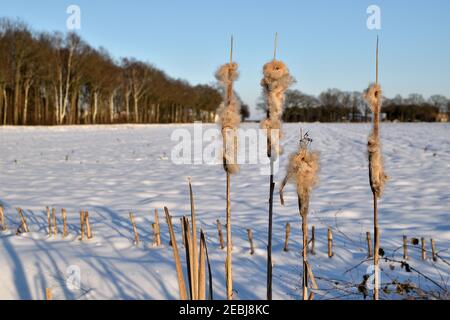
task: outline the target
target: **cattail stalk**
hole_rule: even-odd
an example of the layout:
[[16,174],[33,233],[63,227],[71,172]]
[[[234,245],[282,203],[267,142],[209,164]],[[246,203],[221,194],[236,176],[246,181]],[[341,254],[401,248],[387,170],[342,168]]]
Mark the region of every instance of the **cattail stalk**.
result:
[[190,300],[197,300],[197,293],[194,288],[195,279],[197,275],[194,271],[193,250],[193,246],[190,227],[189,219],[185,217],[183,219],[183,223],[185,231],[185,237],[186,237],[185,241],[186,261],[190,292]]
[[378,39],[377,37],[376,56],[376,83],[370,86],[365,93],[365,98],[373,113],[373,128],[368,140],[369,175],[369,181],[373,196],[373,208],[374,230],[374,240],[375,244],[374,249],[374,270],[375,268],[373,298],[375,300],[379,300],[379,253],[380,241],[379,236],[380,232],[378,226],[378,199],[381,198],[382,193],[387,177],[384,172],[382,158],[379,128],[380,117],[382,98],[382,93],[378,78],[379,70],[379,50]]
[[53,296],[50,288],[46,288],[45,292],[46,294],[46,300],[49,301],[53,300]]
[[176,268],[178,282],[180,295],[180,300],[187,300],[187,294],[186,287],[179,254],[172,222],[169,211],[167,207],[164,208],[166,220],[167,222],[170,235]]
[[277,49],[278,34],[275,35],[274,55],[274,59],[270,62],[264,65],[263,72],[264,77],[261,82],[264,92],[267,108],[267,118],[261,122],[261,127],[267,131],[267,155],[270,160],[269,202],[268,216],[268,230],[267,253],[267,300],[272,300],[272,271],[273,267],[272,260],[273,208],[273,196],[275,187],[274,178],[274,163],[281,151],[278,141],[274,141],[274,137],[278,140],[282,137],[281,128],[281,119],[283,111],[284,97],[285,92],[293,82],[293,80],[286,66],[283,62],[276,59]]
[[233,62],[233,36],[231,39],[230,62],[220,67],[216,73],[216,77],[224,91],[223,101],[219,110],[219,122],[221,126],[223,141],[223,164],[226,175],[226,212],[227,234],[226,278],[227,294],[227,299],[231,301],[233,297],[232,276],[232,244],[231,221],[231,175],[236,173],[240,170],[237,161],[237,129],[241,120],[239,103],[234,95],[233,88],[234,81],[238,78],[237,64]]
[[290,156],[286,177],[284,179],[280,189],[280,196],[281,204],[284,205],[283,192],[285,185],[289,182],[296,184],[297,190],[299,212],[302,222],[302,227],[303,245],[302,249],[303,265],[303,279],[302,283],[303,295],[303,300],[308,300],[308,263],[307,259],[308,247],[308,214],[311,191],[317,182],[317,175],[319,168],[319,156],[317,152],[311,151],[308,148],[312,141],[307,134],[303,136],[303,130],[301,136],[299,151]]

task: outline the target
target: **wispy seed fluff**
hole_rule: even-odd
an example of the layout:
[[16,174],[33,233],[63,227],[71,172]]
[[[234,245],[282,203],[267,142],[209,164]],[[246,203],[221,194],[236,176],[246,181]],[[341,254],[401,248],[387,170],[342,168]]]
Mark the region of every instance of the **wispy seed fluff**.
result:
[[369,136],[368,141],[369,176],[371,189],[377,198],[381,198],[383,191],[385,182],[388,180],[388,176],[384,172],[380,138],[379,133],[379,116],[381,109],[382,92],[381,87],[377,84],[373,84],[364,92],[364,98],[371,109],[373,113],[373,129]]
[[237,71],[238,66],[235,62],[230,64],[225,64],[218,69],[215,76],[223,88],[223,101],[219,107],[218,112],[219,118],[218,122],[221,128],[223,139],[223,159],[225,171],[231,174],[239,173],[239,166],[237,163],[237,152],[238,148],[237,131],[241,121],[240,110],[240,105],[233,93],[233,83],[239,76]]
[[299,202],[301,206],[300,211],[301,215],[303,216],[307,215],[310,195],[313,188],[318,182],[319,160],[319,152],[308,150],[307,145],[301,141],[300,147],[298,152],[293,154],[289,157],[289,164],[288,164],[286,176],[280,188],[280,196],[281,204],[284,205],[283,191],[285,186],[288,182],[296,185],[297,193],[299,198]]
[[[280,138],[281,140],[283,133],[282,135],[281,127],[283,108],[285,97],[285,93],[286,91],[294,81],[290,74],[286,65],[281,61],[275,60],[266,64],[263,69],[263,74],[264,76],[261,82],[261,86],[263,87],[265,97],[268,108],[268,117],[261,122],[261,128],[266,130],[273,129],[279,130]],[[281,150],[278,147],[277,154],[281,154]]]

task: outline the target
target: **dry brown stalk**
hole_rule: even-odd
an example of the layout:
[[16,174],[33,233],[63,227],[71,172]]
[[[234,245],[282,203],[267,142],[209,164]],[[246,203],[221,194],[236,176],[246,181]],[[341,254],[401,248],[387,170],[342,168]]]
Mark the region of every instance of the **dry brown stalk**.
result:
[[403,259],[406,260],[408,259],[408,250],[407,237],[405,234],[403,237]]
[[250,254],[253,255],[254,255],[255,252],[253,240],[253,233],[251,229],[247,229],[248,238],[250,245]]
[[63,236],[64,238],[68,236],[68,232],[67,219],[67,213],[65,209],[63,207],[62,211],[63,227]]
[[18,229],[16,233],[17,234],[26,233],[30,232],[26,219],[21,208],[17,208],[17,210],[19,214],[21,220],[21,224]]
[[176,268],[179,288],[180,294],[180,300],[187,300],[187,294],[185,282],[181,264],[180,259],[179,253],[173,228],[172,222],[169,211],[167,207],[164,208],[166,220],[167,221],[170,235]]
[[432,254],[432,258],[435,263],[437,260],[436,248],[436,244],[434,239],[431,239]]
[[328,228],[328,257],[331,258],[332,258],[334,254],[333,253],[333,238],[332,229],[330,228]]
[[56,216],[56,209],[54,208],[53,207],[52,212],[53,229],[53,235],[56,237],[58,233],[57,221]]
[[219,239],[220,244],[220,248],[223,250],[225,248],[223,236],[222,227],[220,220],[217,220],[218,237]]
[[[191,246],[192,248],[193,270],[195,276],[199,273],[198,258],[199,257],[197,244],[198,244],[197,238],[196,215],[194,198],[191,178],[189,178],[189,187],[190,201],[191,213],[192,235],[191,239],[192,243]],[[194,284],[193,290],[194,290],[196,300],[197,300],[199,291],[198,284],[198,279],[194,278],[193,284]]]
[[46,288],[46,300],[49,301],[53,300],[53,296],[50,288]]
[[3,206],[0,206],[0,219],[1,231],[6,231],[7,229],[7,225]]
[[160,229],[159,218],[158,209],[155,209],[154,213],[155,225],[155,238],[156,244],[157,246],[161,246],[161,233]]
[[47,216],[48,226],[48,234],[50,237],[53,233],[53,231],[51,219],[51,212],[49,207],[46,207]]
[[366,232],[366,237],[368,252],[368,258],[372,258],[373,256],[372,247],[372,243],[371,236],[370,232]]
[[289,221],[286,225],[285,240],[284,251],[287,252],[289,251],[289,238],[291,230],[291,227]]
[[421,252],[422,254],[421,253],[422,260],[426,260],[426,243],[425,238],[422,237],[421,240]]
[[135,245],[138,246],[139,246],[140,242],[140,238],[138,232],[134,217],[133,213],[131,212],[130,211],[129,216],[130,220],[132,224],[135,240]]
[[82,209],[82,211],[80,211],[80,233],[81,233],[80,237],[80,241],[83,241],[85,233],[85,213]]
[[[205,250],[206,250],[205,246],[206,244],[204,241],[204,237],[200,236],[200,251],[198,279],[198,295],[197,293],[198,300],[206,300],[206,254]],[[200,230],[200,234],[202,235],[204,230]]]
[[87,210],[85,213],[85,219],[87,234],[88,239],[92,239],[93,237],[90,223],[89,218],[89,213]]

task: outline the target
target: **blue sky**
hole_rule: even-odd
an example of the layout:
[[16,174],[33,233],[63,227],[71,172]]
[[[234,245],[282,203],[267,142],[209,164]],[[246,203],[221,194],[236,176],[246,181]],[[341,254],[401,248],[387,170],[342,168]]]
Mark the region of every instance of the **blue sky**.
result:
[[[37,1],[13,0],[0,0],[0,17],[19,17],[39,31],[66,30],[66,9],[71,3],[81,7],[81,36],[95,47],[104,46],[114,57],[131,56],[151,63],[167,72],[172,77],[185,79],[192,83],[213,83],[215,69],[228,59],[229,39],[232,33],[235,38],[235,59],[240,65],[241,77],[235,87],[243,99],[253,107],[261,91],[259,84],[263,64],[272,58],[274,33],[279,32],[278,58],[286,62],[297,81],[295,88],[315,95],[328,88],[337,88],[350,91],[364,89],[375,76],[374,63],[374,50],[376,35],[380,34],[381,48],[380,56],[381,62],[380,79],[386,96],[416,92],[428,96],[432,94],[442,94],[450,97],[450,0],[415,1],[411,0],[318,0],[314,1],[292,0],[267,1],[261,0],[222,1],[204,0],[133,0],[121,1],[93,0],[87,1],[43,0]],[[381,7],[382,30],[378,31],[369,31],[366,26],[367,15],[366,10],[371,3]]]

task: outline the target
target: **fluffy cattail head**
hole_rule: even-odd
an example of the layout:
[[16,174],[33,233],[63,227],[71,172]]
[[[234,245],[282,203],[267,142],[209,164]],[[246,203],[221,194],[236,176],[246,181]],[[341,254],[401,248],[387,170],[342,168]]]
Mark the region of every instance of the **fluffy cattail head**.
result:
[[282,91],[286,91],[293,82],[293,78],[292,78],[286,65],[281,61],[274,60],[274,61],[268,63],[264,65],[263,69],[263,73],[264,77],[261,82],[261,84],[266,91],[272,91],[276,90],[277,92]]
[[302,138],[300,145],[299,151],[290,156],[286,176],[280,188],[280,196],[281,202],[284,206],[283,191],[285,185],[289,182],[295,184],[300,202],[302,206],[301,210],[302,214],[307,214],[307,210],[304,209],[308,207],[309,198],[312,188],[315,187],[318,181],[319,161],[319,153],[316,151],[312,151],[308,149],[308,143]]
[[373,84],[368,87],[368,88],[364,93],[364,98],[367,103],[373,112],[380,112],[382,96],[382,93],[381,86],[377,84]]
[[223,150],[222,154],[224,167],[225,171],[231,174],[239,173],[239,166],[237,162],[238,141],[237,140],[237,129],[241,123],[240,105],[233,92],[233,83],[238,77],[238,65],[234,63],[222,65],[216,73],[216,78],[223,88],[224,95],[222,104],[219,106],[218,113],[219,117],[218,122],[221,128],[223,140]]
[[[265,97],[268,108],[268,117],[261,122],[261,128],[269,131],[272,130],[279,130],[279,139],[280,141],[283,135],[281,130],[283,107],[285,95],[285,92],[294,81],[290,74],[286,65],[281,61],[275,60],[264,65],[263,72],[263,77],[261,84],[264,90]],[[276,155],[279,155],[282,151],[280,146],[275,145],[274,147]],[[272,140],[270,136],[268,140]]]
[[238,70],[237,72],[238,67],[237,63],[233,63],[229,64],[226,64],[221,66],[217,71],[215,75],[216,79],[220,82],[221,85],[225,87],[231,84],[238,79],[239,75]]

